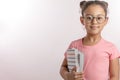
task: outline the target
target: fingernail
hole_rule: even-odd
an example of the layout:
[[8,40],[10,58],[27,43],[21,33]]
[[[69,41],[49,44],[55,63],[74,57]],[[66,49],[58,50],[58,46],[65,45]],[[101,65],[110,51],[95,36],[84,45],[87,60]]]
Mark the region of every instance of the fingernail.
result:
[[77,78],[77,76],[74,77]]

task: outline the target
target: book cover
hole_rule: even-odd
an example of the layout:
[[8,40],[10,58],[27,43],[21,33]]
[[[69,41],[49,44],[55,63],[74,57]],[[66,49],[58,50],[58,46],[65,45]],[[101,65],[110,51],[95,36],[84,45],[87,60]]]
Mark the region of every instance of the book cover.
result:
[[83,71],[84,63],[84,54],[77,49],[73,48],[72,49],[68,49],[67,52],[67,58],[68,68],[70,72],[76,65],[76,71],[78,72],[82,72]]

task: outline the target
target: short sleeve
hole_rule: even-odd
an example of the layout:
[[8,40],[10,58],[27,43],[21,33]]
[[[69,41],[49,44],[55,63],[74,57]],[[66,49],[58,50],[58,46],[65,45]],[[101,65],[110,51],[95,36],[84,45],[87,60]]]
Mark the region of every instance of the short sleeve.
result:
[[65,52],[64,55],[66,59],[67,54],[67,50],[73,48],[74,47],[73,44],[75,43],[71,42],[69,46]]
[[115,45],[111,45],[113,46],[110,48],[110,60],[117,58],[117,57],[120,58],[120,53],[116,46]]
[[70,49],[74,48],[79,49],[81,46],[80,47],[82,39],[80,39],[72,41],[67,49],[64,54],[66,58],[67,54],[66,56],[67,53],[66,53],[68,49]]

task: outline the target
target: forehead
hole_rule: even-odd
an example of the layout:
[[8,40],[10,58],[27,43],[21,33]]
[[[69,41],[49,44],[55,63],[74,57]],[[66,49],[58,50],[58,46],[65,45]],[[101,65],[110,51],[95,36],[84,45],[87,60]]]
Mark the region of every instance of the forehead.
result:
[[90,14],[93,15],[105,15],[105,12],[103,8],[99,5],[89,5],[91,6],[87,6],[89,7],[85,10],[84,15]]

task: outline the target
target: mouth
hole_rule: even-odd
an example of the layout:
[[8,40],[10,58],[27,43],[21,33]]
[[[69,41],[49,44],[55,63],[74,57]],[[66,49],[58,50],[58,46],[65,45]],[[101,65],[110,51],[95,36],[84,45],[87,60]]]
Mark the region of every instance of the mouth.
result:
[[91,29],[95,30],[99,28],[99,26],[90,26]]

